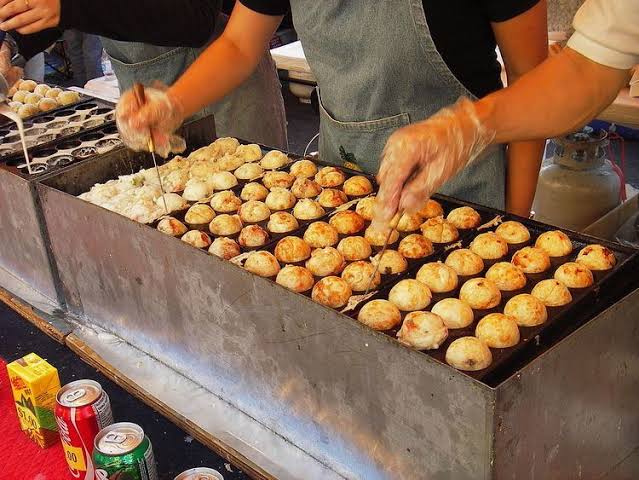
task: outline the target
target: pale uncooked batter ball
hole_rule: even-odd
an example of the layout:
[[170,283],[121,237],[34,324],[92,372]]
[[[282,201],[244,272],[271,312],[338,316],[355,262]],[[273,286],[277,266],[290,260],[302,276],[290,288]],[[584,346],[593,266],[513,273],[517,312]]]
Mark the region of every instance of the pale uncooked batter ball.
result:
[[465,282],[460,291],[459,298],[474,309],[481,310],[494,308],[501,302],[501,292],[493,282],[485,278],[474,278]]
[[228,190],[236,186],[238,183],[237,179],[233,173],[224,171],[225,172],[216,172],[209,176],[207,180],[207,184],[214,190]]
[[416,311],[425,309],[431,302],[432,295],[428,287],[424,284],[416,280],[406,279],[397,283],[391,290],[387,299],[397,306],[401,311]]
[[358,320],[362,323],[375,330],[382,331],[391,329],[398,325],[401,321],[401,313],[397,307],[389,301],[379,299],[370,301],[363,306],[358,315]]
[[432,262],[424,265],[420,268],[416,276],[417,280],[428,286],[431,291],[437,293],[444,293],[452,291],[457,288],[458,282],[458,277],[455,271],[448,266],[440,262]]
[[509,348],[519,343],[520,335],[517,324],[514,318],[500,313],[492,313],[481,319],[478,324],[475,331],[475,336],[486,343],[490,348]]
[[396,336],[400,342],[413,348],[420,350],[433,350],[439,348],[448,336],[448,330],[440,316],[430,312],[415,311],[408,314]]
[[448,329],[457,329],[464,328],[472,324],[474,320],[474,313],[470,306],[464,302],[456,298],[445,298],[434,305],[431,310],[434,313],[440,316]]
[[537,298],[529,294],[520,294],[510,299],[506,304],[504,310],[505,314],[515,319],[518,325],[524,327],[533,327],[544,323],[548,319],[546,307],[543,302]]
[[487,345],[481,340],[475,337],[468,336],[459,338],[452,342],[448,348],[446,354],[446,362],[453,367],[459,370],[466,371],[478,371],[487,368],[492,362],[492,355]]

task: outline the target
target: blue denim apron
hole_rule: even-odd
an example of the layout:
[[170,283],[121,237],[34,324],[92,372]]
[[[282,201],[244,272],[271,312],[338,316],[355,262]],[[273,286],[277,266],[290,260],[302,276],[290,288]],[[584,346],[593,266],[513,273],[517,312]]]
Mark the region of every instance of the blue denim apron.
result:
[[[219,137],[230,136],[248,140],[282,149],[287,149],[286,118],[280,84],[272,57],[266,53],[256,70],[240,87],[220,101],[206,107],[192,118],[199,118],[213,114],[215,118],[216,132]],[[148,85],[157,80],[169,85],[175,82],[188,67],[192,64],[203,49],[163,47],[140,43],[124,42],[102,38],[104,48],[111,60],[112,65],[122,91],[130,88],[135,81]],[[215,35],[219,35],[225,26],[226,17],[220,15]]]
[[[378,171],[380,154],[390,134],[398,128],[427,118],[443,107],[455,102],[461,95],[474,98],[452,73],[437,50],[427,25],[422,0],[388,0],[377,2],[338,0],[291,0],[293,19],[302,41],[307,59],[319,86],[320,119],[320,155],[323,160],[336,164],[343,164],[343,153],[352,154],[360,167],[371,174]],[[444,194],[503,209],[505,201],[505,149],[501,146],[493,148],[446,184],[440,191]]]

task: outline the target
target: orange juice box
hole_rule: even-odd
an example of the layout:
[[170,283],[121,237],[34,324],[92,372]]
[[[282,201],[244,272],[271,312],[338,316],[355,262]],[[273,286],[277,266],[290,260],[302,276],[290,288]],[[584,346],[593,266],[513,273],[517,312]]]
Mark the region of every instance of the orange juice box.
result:
[[59,441],[59,437],[55,420],[54,411],[56,403],[56,394],[60,388],[60,384],[57,369],[34,353],[31,353],[9,364],[7,368],[21,428],[34,441],[42,448],[46,448]]

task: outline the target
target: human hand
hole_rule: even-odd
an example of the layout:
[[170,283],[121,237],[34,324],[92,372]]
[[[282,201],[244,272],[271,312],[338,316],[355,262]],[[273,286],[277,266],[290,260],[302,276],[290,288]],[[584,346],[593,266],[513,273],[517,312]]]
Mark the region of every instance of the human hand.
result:
[[156,153],[164,157],[168,156],[172,152],[176,153],[184,150],[184,141],[173,133],[184,122],[183,109],[180,102],[171,95],[166,88],[159,85],[155,87],[144,87],[145,101],[144,105],[140,105],[136,96],[132,89],[125,92],[121,97],[116,108],[116,122],[123,142],[132,149],[138,151],[144,151],[148,150],[150,136],[152,136]]
[[455,104],[441,110],[427,120],[404,127],[396,131],[390,136],[384,149],[378,179],[380,186],[375,221],[377,225],[387,225],[398,210],[415,211],[448,180],[478,156],[494,139],[495,133],[481,123],[474,103],[464,97]]
[[48,28],[57,27],[60,21],[61,0],[0,0],[0,19],[3,21],[0,24],[0,30],[7,31],[15,30],[22,34],[31,34]]
[[11,46],[5,41],[0,49],[0,73],[4,78],[9,88],[11,88],[16,82],[22,78],[23,72],[21,68],[13,66],[11,62]]

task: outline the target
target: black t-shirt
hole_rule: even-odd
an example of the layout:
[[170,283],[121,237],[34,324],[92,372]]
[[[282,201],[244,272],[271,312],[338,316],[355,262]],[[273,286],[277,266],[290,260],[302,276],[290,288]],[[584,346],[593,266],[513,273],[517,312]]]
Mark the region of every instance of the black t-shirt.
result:
[[[490,23],[506,21],[519,15],[537,4],[541,0],[423,0],[427,23],[436,47],[451,71],[471,93],[479,97],[484,96],[502,87],[500,75],[501,69],[495,54],[496,42]],[[270,15],[284,15],[290,8],[290,0],[239,0],[247,7],[259,13]]]

